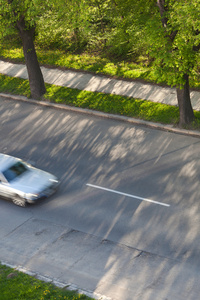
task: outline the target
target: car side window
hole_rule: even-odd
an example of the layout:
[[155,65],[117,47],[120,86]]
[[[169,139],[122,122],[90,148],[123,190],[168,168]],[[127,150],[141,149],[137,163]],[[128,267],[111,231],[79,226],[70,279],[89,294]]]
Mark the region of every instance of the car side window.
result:
[[6,181],[3,175],[0,173],[0,183],[6,183]]

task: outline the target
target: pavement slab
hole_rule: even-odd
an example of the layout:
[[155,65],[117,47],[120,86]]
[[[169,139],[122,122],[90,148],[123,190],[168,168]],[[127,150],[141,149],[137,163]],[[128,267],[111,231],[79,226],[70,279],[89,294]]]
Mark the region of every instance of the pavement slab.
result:
[[[86,285],[90,292],[102,295],[106,295],[107,298],[118,300],[124,299],[129,300],[134,299],[158,299],[187,299],[194,300],[198,299],[198,295],[199,276],[194,277],[194,272],[198,272],[194,265],[193,269],[187,267],[187,263],[183,263],[136,249],[120,244],[101,239],[101,238],[49,222],[44,220],[31,218],[22,224],[9,234],[3,237],[0,242],[1,251],[0,256],[0,261],[9,261],[10,264],[19,266],[31,274],[40,274],[51,281],[57,282],[65,286],[73,284],[83,290]],[[173,288],[175,291],[173,298]]]

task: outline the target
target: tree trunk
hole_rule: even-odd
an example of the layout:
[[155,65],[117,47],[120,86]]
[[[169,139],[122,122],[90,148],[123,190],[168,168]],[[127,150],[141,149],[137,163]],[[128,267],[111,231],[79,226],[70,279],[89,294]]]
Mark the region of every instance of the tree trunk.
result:
[[37,57],[36,50],[35,52],[34,39],[35,27],[27,28],[26,23],[25,25],[24,19],[17,21],[17,27],[19,31],[22,41],[23,45],[23,49],[28,75],[31,93],[31,97],[35,99],[39,99],[43,94],[45,94],[46,90],[42,73],[39,64]]
[[179,122],[180,126],[182,126],[191,123],[194,119],[194,114],[191,103],[189,87],[189,78],[187,74],[184,75],[185,83],[182,89],[181,88],[177,88],[176,90],[177,92],[177,96],[179,108],[180,118]]

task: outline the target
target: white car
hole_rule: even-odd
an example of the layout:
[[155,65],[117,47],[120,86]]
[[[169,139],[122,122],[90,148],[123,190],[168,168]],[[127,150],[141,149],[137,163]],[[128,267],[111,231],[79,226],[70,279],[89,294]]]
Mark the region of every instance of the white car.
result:
[[55,192],[59,184],[59,180],[53,175],[49,173],[36,168],[29,164],[18,158],[0,153],[0,197],[8,198],[12,200],[14,204],[20,206],[25,207],[27,203],[34,203],[38,200],[49,196]]

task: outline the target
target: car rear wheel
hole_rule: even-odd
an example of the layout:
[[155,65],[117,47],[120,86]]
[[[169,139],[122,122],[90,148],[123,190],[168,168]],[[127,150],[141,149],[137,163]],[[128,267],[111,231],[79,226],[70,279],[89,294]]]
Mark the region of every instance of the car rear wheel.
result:
[[25,199],[24,199],[18,195],[15,195],[12,200],[14,204],[21,207],[25,207],[26,206],[26,202]]

